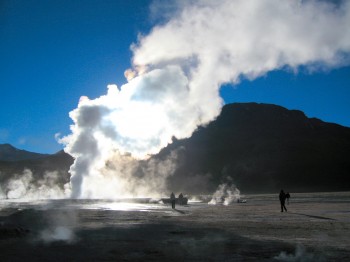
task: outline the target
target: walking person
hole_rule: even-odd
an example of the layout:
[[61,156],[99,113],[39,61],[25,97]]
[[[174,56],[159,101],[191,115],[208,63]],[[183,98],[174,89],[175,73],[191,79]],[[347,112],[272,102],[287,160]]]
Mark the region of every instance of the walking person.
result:
[[285,206],[286,195],[283,190],[281,190],[279,196],[279,198],[281,206],[281,212],[284,212],[284,209],[287,213],[287,208]]
[[170,196],[170,200],[172,205],[172,209],[175,209],[175,205],[176,199],[174,193],[172,192]]

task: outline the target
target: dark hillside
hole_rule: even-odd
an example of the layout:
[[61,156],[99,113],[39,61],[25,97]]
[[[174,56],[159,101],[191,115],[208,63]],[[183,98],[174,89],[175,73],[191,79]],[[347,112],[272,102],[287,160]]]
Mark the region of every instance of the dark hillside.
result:
[[33,173],[33,177],[35,180],[42,179],[45,173],[48,172],[56,171],[60,174],[60,178],[58,182],[62,183],[62,186],[69,181],[69,175],[68,171],[73,162],[73,158],[69,155],[61,151],[57,153],[36,159],[31,159],[16,161],[0,161],[0,184],[5,182],[16,174],[18,175],[23,173],[24,169],[29,169]]
[[[220,116],[206,127],[201,128],[188,139],[175,141],[173,144],[162,150],[158,157],[163,158],[172,150],[181,148],[181,164],[176,173],[169,182],[171,186],[181,191],[212,191],[217,184],[227,176],[231,176],[238,187],[244,192],[275,192],[283,188],[289,191],[297,192],[306,191],[327,191],[350,190],[350,129],[339,125],[324,122],[318,119],[306,117],[303,112],[295,110],[288,110],[280,106],[265,104],[249,103],[225,105]],[[191,181],[202,185],[197,188]]]
[[42,158],[48,156],[47,154],[42,154],[30,152],[23,150],[18,149],[9,144],[0,144],[0,161],[14,161],[25,160]]

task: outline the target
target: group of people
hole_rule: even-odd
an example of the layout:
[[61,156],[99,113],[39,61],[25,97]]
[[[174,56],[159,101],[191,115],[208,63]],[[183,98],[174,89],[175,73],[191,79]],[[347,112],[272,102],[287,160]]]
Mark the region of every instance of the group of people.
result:
[[[172,209],[175,209],[176,202],[176,198],[173,192],[172,192],[170,196],[171,206],[172,204]],[[184,197],[182,193],[180,193],[178,197],[178,202],[180,205],[184,203],[183,202]]]
[[289,204],[290,193],[289,195],[288,191],[286,194],[283,190],[281,190],[279,196],[279,198],[281,206],[281,212],[285,212],[283,211],[287,212],[287,209],[285,205],[286,200],[287,200],[287,204]]

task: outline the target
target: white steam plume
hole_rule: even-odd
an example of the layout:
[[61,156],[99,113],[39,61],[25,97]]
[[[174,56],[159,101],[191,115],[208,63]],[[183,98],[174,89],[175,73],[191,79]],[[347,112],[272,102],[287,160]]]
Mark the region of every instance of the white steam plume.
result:
[[287,252],[283,251],[277,256],[274,257],[274,260],[288,262],[310,262],[317,261],[321,262],[326,261],[325,257],[321,254],[320,253],[316,254],[308,252],[307,252],[305,247],[299,244],[296,246],[295,253],[293,254],[288,254]]
[[58,241],[62,242],[71,243],[78,241],[76,234],[76,230],[78,223],[78,215],[75,210],[69,210],[57,209],[55,210],[50,210],[50,212],[45,213],[45,219],[43,224],[45,228],[39,232],[39,234],[35,240],[37,241],[41,241],[47,244]]
[[61,241],[70,243],[74,241],[75,239],[75,235],[73,231],[70,228],[59,226],[52,229],[46,229],[40,232],[40,237],[38,238],[46,243],[49,243],[57,241]]
[[[157,152],[171,142],[173,136],[179,139],[189,137],[199,125],[204,125],[213,120],[220,112],[223,102],[219,95],[219,88],[224,83],[238,83],[241,76],[253,79],[273,70],[288,67],[296,70],[299,65],[335,67],[347,63],[350,49],[350,32],[348,28],[350,21],[350,1],[343,1],[338,6],[326,1],[272,0],[232,0],[204,1],[179,1],[178,8],[166,23],[153,28],[149,35],[140,37],[139,42],[131,47],[134,53],[133,68],[126,71],[125,75],[129,81],[119,89],[113,85],[109,85],[107,94],[93,100],[83,97],[78,106],[70,115],[74,122],[71,135],[61,140],[68,145],[64,149],[76,159],[71,169],[72,198],[98,197],[87,190],[97,186],[91,181],[100,181],[99,186],[107,183],[101,173],[109,159],[123,156],[126,152],[133,158],[144,159]],[[128,179],[114,178],[126,190],[128,184]],[[127,170],[123,175],[132,176],[133,170]],[[112,194],[120,195],[118,187]]]
[[67,198],[70,193],[70,188],[69,184],[64,185],[63,188],[59,186],[59,178],[63,175],[56,171],[47,171],[41,179],[35,179],[31,170],[25,168],[22,174],[14,174],[14,178],[13,178],[8,181],[3,185],[2,196],[3,198],[12,199],[30,200],[45,199],[58,199]]
[[[228,182],[229,183],[220,184],[217,189],[214,193],[211,200],[207,203],[210,205],[218,205],[216,204],[230,205],[233,203],[241,201],[241,198],[240,191],[232,182]],[[229,181],[232,179],[228,178]]]

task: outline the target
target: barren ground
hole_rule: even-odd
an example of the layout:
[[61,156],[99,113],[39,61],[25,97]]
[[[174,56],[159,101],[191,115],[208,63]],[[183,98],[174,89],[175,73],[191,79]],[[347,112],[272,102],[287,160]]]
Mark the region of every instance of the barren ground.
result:
[[0,205],[0,261],[163,261],[336,261],[350,261],[350,192],[341,193],[292,194],[291,203],[287,205],[288,211],[281,214],[277,195],[246,195],[247,203],[235,203],[229,206],[211,206],[204,203],[191,203],[187,206],[177,206],[175,210],[161,204],[131,204],[97,201],[75,201],[67,200],[33,203],[17,203],[2,201]]

